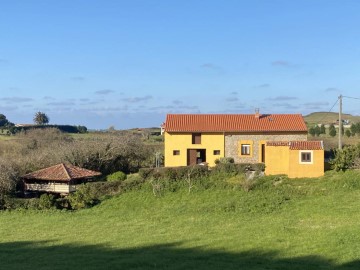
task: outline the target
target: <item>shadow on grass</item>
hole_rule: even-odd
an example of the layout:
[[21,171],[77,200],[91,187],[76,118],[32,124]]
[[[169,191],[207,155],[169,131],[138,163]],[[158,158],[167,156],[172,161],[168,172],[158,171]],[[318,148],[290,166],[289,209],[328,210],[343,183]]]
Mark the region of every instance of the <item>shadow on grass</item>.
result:
[[175,244],[150,246],[138,248],[118,249],[112,249],[107,247],[95,245],[54,245],[54,243],[40,242],[17,242],[13,243],[0,243],[0,268],[3,269],[201,269],[247,269],[251,270],[260,269],[304,269],[308,270],[315,269],[334,269],[338,270],[353,269],[360,269],[360,261],[356,261],[342,265],[335,265],[332,261],[316,256],[311,256],[292,258],[279,258],[277,252],[265,252],[251,251],[239,253],[230,253],[222,251],[210,251],[194,248],[182,248]]

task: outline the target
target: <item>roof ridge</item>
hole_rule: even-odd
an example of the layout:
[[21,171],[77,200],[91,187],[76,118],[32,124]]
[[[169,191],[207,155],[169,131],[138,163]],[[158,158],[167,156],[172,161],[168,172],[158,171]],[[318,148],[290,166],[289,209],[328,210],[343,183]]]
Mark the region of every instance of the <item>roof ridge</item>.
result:
[[300,114],[263,114],[259,117],[256,117],[256,114],[167,114],[166,121],[165,131],[170,132],[239,132],[262,132],[267,131],[290,132],[307,132],[307,128],[303,116]]
[[63,163],[61,163],[62,166],[65,171],[66,175],[67,175],[69,180],[71,180],[72,179],[67,169],[67,166]]

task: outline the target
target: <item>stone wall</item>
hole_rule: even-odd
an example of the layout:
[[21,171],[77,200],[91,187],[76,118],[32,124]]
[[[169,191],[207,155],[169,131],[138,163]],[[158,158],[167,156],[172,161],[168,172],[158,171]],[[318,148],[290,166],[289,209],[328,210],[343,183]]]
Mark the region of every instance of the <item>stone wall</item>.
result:
[[[307,141],[307,134],[225,134],[225,156],[234,158],[235,163],[258,163],[260,159],[260,142],[263,141]],[[239,141],[252,141],[252,156],[240,157],[239,154],[240,149],[239,148]]]

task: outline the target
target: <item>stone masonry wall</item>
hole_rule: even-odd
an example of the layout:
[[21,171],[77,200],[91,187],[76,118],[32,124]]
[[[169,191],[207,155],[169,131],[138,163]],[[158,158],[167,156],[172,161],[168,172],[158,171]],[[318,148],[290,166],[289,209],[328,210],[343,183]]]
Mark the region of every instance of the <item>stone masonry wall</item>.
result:
[[[257,135],[251,134],[225,134],[225,157],[230,157],[234,158],[235,163],[259,163],[259,155],[260,151],[259,147],[260,141],[307,141],[307,134],[255,134]],[[252,157],[239,157],[239,141],[249,141],[250,139],[252,142]]]

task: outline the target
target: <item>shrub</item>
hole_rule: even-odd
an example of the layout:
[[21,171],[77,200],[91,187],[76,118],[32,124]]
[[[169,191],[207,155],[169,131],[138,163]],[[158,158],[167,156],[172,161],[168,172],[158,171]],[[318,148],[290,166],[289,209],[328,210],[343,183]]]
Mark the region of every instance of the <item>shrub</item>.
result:
[[178,175],[176,169],[172,168],[164,168],[163,174],[164,172],[164,177],[170,180],[176,180],[178,179]]
[[79,187],[78,187],[76,192],[72,193],[68,196],[68,199],[72,209],[76,209],[87,208],[97,204],[99,201],[97,197],[96,191],[92,189],[90,185],[84,184]]
[[343,170],[344,171],[353,167],[356,166],[356,159],[360,158],[360,144],[356,145],[346,146],[343,149],[335,151],[335,155],[334,159],[330,162],[334,169],[337,171]]
[[106,180],[110,182],[113,181],[122,181],[126,180],[127,176],[126,174],[121,171],[117,171],[119,172],[116,172],[107,176]]
[[19,179],[19,173],[16,167],[9,161],[5,159],[0,159],[0,206],[4,196],[14,191],[17,183]]
[[263,163],[254,163],[256,164],[251,164],[252,171],[253,170],[258,172],[262,172],[265,171],[265,164]]
[[230,157],[223,157],[219,159],[219,163],[225,164],[230,163],[234,163],[234,158]]
[[154,170],[153,168],[142,168],[140,169],[139,170],[139,174],[141,178],[145,180],[146,179],[150,178]]
[[5,196],[3,199],[2,209],[12,210],[19,209],[39,209],[39,198],[33,198],[29,199],[12,197],[8,196]]
[[49,209],[53,208],[55,203],[55,199],[54,195],[44,193],[46,194],[42,194],[39,199],[38,206],[39,209]]

